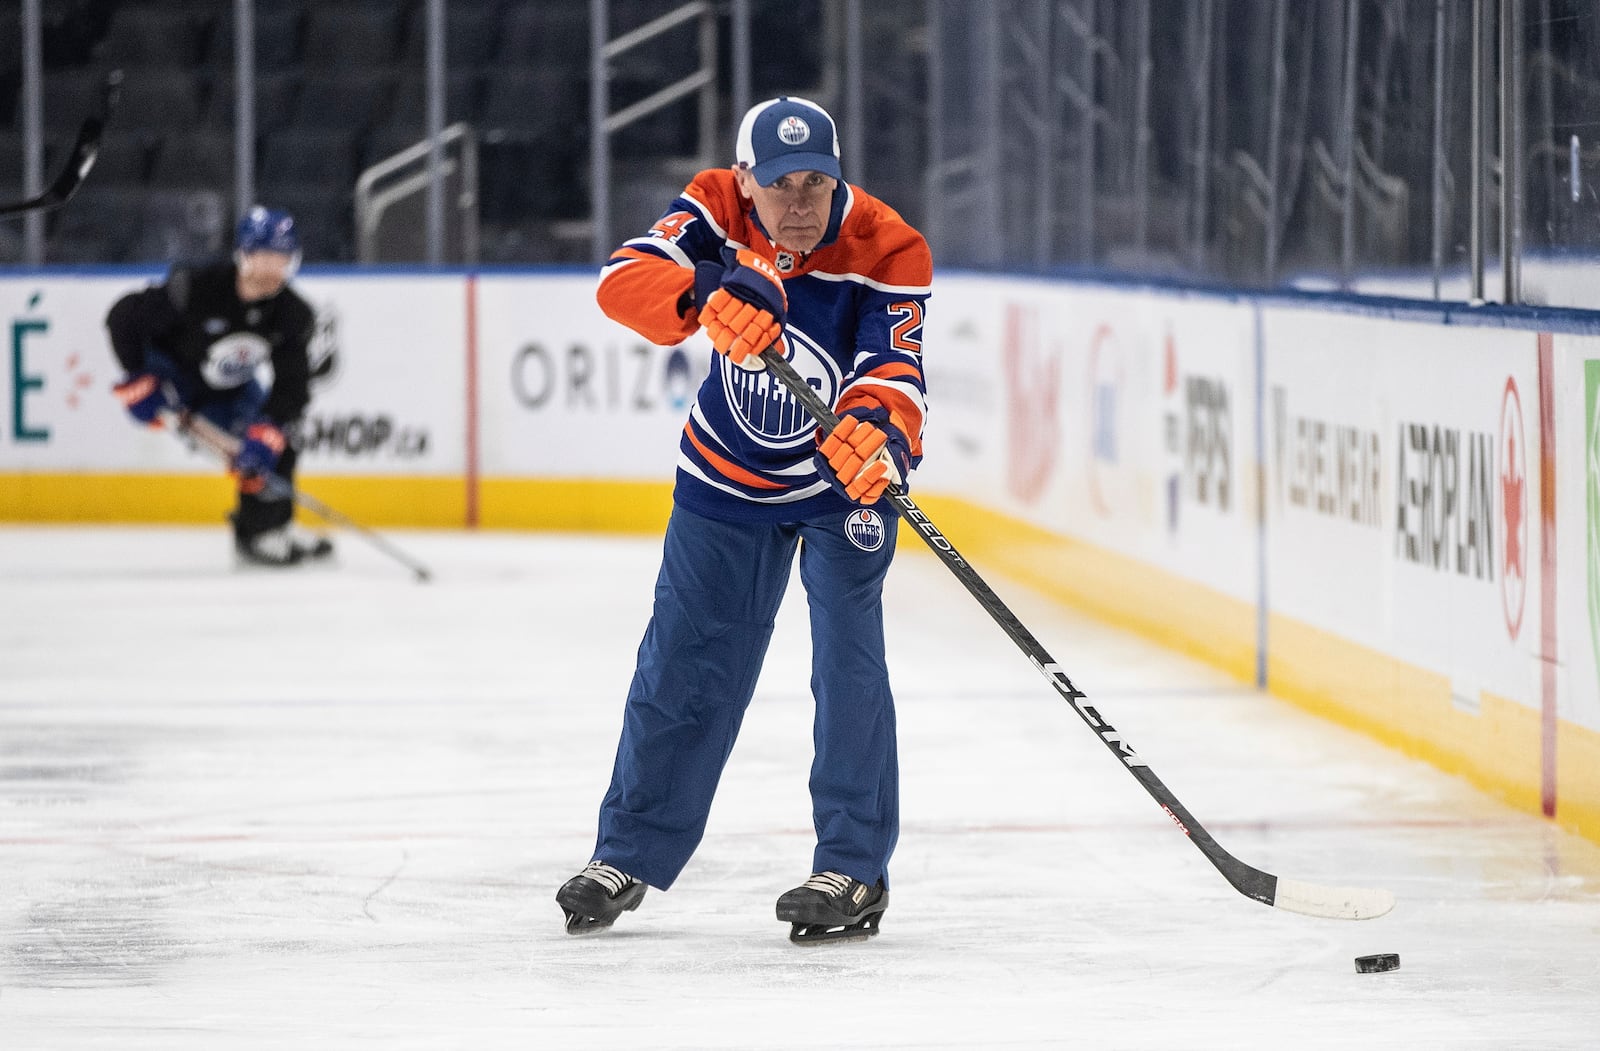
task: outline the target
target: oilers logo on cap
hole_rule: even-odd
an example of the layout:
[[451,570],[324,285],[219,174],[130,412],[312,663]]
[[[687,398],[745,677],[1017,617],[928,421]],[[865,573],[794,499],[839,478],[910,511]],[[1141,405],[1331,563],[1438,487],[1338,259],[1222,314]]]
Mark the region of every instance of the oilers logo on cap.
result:
[[783,142],[791,146],[796,146],[802,144],[810,138],[810,127],[800,117],[791,115],[787,117],[779,124],[778,135]]
[[876,511],[869,508],[861,508],[850,513],[845,520],[845,534],[853,545],[866,552],[874,552],[882,548],[886,537],[884,521]]
[[798,97],[784,96],[760,103],[750,109],[741,121],[736,140],[736,161],[751,170],[760,186],[768,186],[784,175],[801,171],[816,171],[835,179],[842,179],[837,129],[830,115],[816,103]]

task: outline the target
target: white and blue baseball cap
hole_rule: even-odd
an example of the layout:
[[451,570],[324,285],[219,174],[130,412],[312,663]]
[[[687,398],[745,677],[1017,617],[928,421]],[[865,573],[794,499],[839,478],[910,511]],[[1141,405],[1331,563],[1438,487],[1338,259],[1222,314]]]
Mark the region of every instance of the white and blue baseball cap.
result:
[[757,104],[746,113],[739,127],[736,146],[736,161],[750,168],[759,185],[767,186],[782,176],[798,171],[817,171],[836,179],[842,179],[839,161],[839,141],[834,121],[824,109],[815,103],[799,97],[782,96]]

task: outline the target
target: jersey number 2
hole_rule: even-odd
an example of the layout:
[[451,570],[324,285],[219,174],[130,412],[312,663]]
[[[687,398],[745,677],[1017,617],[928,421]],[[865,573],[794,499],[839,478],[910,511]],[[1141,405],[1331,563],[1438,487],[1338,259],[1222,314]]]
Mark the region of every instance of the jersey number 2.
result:
[[893,326],[891,332],[891,345],[894,350],[912,354],[920,354],[923,322],[923,308],[919,301],[906,301],[890,305],[888,311],[899,320]]

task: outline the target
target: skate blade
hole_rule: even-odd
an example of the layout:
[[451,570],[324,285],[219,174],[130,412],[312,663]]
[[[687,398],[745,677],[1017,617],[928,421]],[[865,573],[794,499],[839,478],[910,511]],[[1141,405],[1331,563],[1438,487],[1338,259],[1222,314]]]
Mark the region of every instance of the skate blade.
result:
[[299,572],[336,569],[340,566],[334,553],[319,555],[306,555],[294,560],[275,563],[250,558],[235,552],[233,558],[233,568],[236,573],[248,574],[299,573]]
[[564,910],[566,918],[565,925],[566,932],[570,935],[588,935],[609,929],[613,924],[615,920],[603,920],[573,912],[569,910]]
[[579,909],[598,909],[594,902],[585,902],[582,894],[569,894],[565,886],[557,896],[557,902],[566,916],[566,929],[568,933],[577,935],[593,933],[611,927],[623,912],[630,912],[638,909],[647,888],[642,884],[637,883],[625,890],[613,904],[619,907],[607,918],[593,916]]
[[833,925],[796,923],[792,925],[789,937],[794,944],[811,946],[849,942],[863,942],[878,934],[881,914],[875,914],[857,923],[849,925]]

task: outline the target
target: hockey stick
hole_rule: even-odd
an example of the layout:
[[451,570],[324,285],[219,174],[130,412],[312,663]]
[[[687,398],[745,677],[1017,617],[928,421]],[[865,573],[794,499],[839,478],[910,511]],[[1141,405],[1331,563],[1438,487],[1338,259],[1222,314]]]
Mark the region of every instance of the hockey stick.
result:
[[[281,476],[269,473],[265,477],[266,491],[274,497],[289,499],[329,522],[359,535],[388,556],[411,570],[418,582],[429,582],[432,578],[431,571],[396,547],[379,534],[363,526],[326,504],[293,486]],[[163,411],[163,419],[178,435],[191,437],[231,465],[241,443],[236,437],[203,417],[187,412]]]
[[119,99],[123,75],[120,70],[113,70],[107,75],[97,112],[90,115],[82,124],[66,165],[46,191],[30,199],[0,204],[0,217],[58,207],[70,200],[80,187],[96,161],[102,133]]
[[[887,490],[900,515],[905,519],[1060,694],[1231,885],[1243,895],[1273,907],[1310,916],[1339,919],[1365,919],[1384,915],[1395,906],[1394,894],[1382,889],[1327,886],[1281,878],[1240,861],[1220,846],[1114,728],[1097,711],[1053,659],[900,486],[892,483]],[[837,426],[839,419],[773,346],[760,354],[767,367],[827,433]]]

